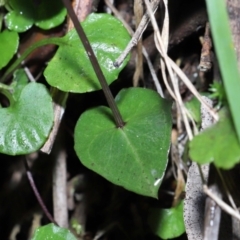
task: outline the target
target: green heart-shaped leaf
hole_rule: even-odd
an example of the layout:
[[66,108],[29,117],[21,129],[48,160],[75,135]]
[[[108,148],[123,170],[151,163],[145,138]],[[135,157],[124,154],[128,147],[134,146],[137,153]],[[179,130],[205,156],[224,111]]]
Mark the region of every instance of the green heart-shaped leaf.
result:
[[4,32],[0,32],[0,54],[1,52],[0,61],[0,69],[1,69],[8,64],[8,63],[16,52],[18,48],[19,42],[19,38],[17,33],[15,32],[11,32],[7,30],[2,31]]
[[23,32],[27,30],[34,24],[43,29],[49,29],[57,26],[63,22],[65,18],[66,14],[66,10],[63,6],[62,1],[56,0],[49,1],[45,0],[38,1],[26,0],[9,0],[9,4],[13,10],[6,14],[5,19],[6,24],[9,30],[13,30],[19,32]]
[[189,148],[190,146],[189,154],[192,160],[201,164],[213,162],[218,167],[226,169],[230,169],[231,168],[240,161],[240,145],[230,116],[227,110],[224,109],[219,113],[220,119],[214,126],[208,128],[195,137],[190,143]]
[[149,223],[154,233],[163,239],[170,239],[175,238],[181,235],[185,232],[185,227],[183,217],[183,202],[181,202],[175,207],[168,209],[155,209],[157,208],[151,209],[151,211],[149,217]]
[[98,173],[115,184],[120,185],[127,189],[143,195],[157,197],[158,189],[162,181],[168,160],[168,153],[170,145],[171,119],[171,104],[167,101],[163,99],[155,92],[150,90],[139,88],[131,88],[121,91],[116,98],[116,102],[126,124],[123,128],[116,128],[110,109],[106,107],[100,107],[89,110],[83,113],[77,123],[74,134],[75,142],[75,150],[82,163],[87,167]]
[[39,228],[35,231],[34,235],[32,238],[32,240],[45,240],[49,239],[54,240],[76,240],[75,236],[67,229],[62,228],[54,225],[55,224],[49,224]]
[[24,154],[30,153],[35,151],[39,149],[45,142],[48,136],[50,131],[53,124],[53,113],[52,100],[50,95],[48,91],[44,85],[36,83],[30,83],[24,87],[19,96],[19,99],[15,102],[9,107],[0,109],[0,152],[11,155]]
[[[75,30],[71,30],[63,39],[63,42],[44,72],[47,82],[51,85],[63,91],[70,92],[76,92],[80,93],[94,91],[102,88],[96,76],[87,54]],[[117,78],[119,73],[127,63],[129,58],[129,56],[119,68],[114,68],[113,63],[120,54],[125,48],[131,38],[128,33],[120,21],[108,14],[92,14],[81,24],[95,53],[101,68],[107,81],[109,84]]]

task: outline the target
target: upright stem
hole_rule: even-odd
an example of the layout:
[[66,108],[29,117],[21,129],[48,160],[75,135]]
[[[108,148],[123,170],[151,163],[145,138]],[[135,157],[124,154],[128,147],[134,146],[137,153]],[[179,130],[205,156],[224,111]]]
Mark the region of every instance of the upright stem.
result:
[[90,44],[86,35],[75,13],[69,0],[62,0],[65,6],[77,32],[82,43],[88,55],[96,75],[101,85],[106,98],[110,108],[111,108],[115,122],[117,127],[121,128],[124,126],[124,122],[115,102],[111,92],[104,76],[97,59]]

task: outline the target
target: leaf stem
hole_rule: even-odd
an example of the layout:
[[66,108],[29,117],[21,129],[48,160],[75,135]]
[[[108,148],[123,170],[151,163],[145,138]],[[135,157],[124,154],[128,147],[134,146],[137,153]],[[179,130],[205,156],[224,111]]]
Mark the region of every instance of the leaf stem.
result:
[[16,69],[29,54],[36,49],[45,45],[52,44],[57,45],[61,45],[63,43],[62,39],[57,37],[53,37],[53,38],[44,39],[35,43],[28,48],[11,66],[7,69],[3,76],[0,80],[0,82],[5,82],[10,74]]
[[37,198],[37,200],[43,211],[49,220],[56,225],[59,226],[55,220],[54,219],[50,212],[48,210],[42,199],[42,198],[36,186],[28,165],[26,158],[24,158],[24,163],[28,180],[31,187],[34,193],[36,198]]
[[11,93],[12,89],[13,91],[12,87],[4,84],[0,83],[0,93],[1,93],[6,96],[10,103],[10,107],[11,106],[13,105],[15,101]]
[[120,113],[119,109],[118,109],[111,92],[104,76],[97,59],[90,44],[86,35],[75,13],[69,0],[62,0],[65,6],[77,32],[82,43],[87,53],[92,65],[96,75],[102,87],[103,91],[108,103],[110,108],[111,108],[116,125],[118,128],[122,128],[125,124]]

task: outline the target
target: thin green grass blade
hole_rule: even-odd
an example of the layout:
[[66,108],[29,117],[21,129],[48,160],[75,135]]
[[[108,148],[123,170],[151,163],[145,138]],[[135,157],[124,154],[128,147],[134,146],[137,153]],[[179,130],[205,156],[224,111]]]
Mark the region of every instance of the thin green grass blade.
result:
[[206,0],[206,3],[209,17],[214,44],[218,59],[226,93],[234,124],[235,129],[240,142],[240,105],[239,107],[240,99],[240,76],[238,68],[237,60],[231,33],[229,21],[227,11],[225,0]]

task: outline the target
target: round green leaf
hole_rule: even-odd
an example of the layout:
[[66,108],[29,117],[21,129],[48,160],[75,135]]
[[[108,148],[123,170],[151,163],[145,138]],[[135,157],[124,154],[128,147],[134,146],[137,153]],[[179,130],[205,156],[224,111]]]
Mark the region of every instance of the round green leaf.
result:
[[33,25],[34,21],[34,15],[36,15],[36,10],[34,7],[34,2],[30,0],[9,0],[9,5],[11,6],[12,10],[5,17],[5,22],[8,29],[19,32],[23,32],[27,30]]
[[221,168],[228,169],[232,168],[236,163],[239,163],[240,159],[240,147],[234,127],[230,115],[224,108],[219,114],[220,115],[220,119],[216,124],[209,128],[208,128],[196,136],[194,138],[190,143],[190,147],[189,154],[192,160],[201,164],[213,162],[217,166]]
[[38,228],[35,232],[33,237],[32,240],[51,240],[76,240],[75,236],[67,229],[62,228],[57,226],[53,224],[49,224],[42,227]]
[[185,229],[183,217],[183,202],[179,203],[176,207],[168,209],[152,209],[150,214],[149,217],[149,222],[150,226],[154,233],[163,239],[170,239],[175,238],[181,235],[185,232]]
[[57,26],[63,22],[66,15],[66,10],[63,5],[62,1],[56,0],[49,1],[45,0],[41,0],[39,3],[35,1],[29,0],[10,0],[9,3],[13,10],[5,16],[5,21],[8,28],[15,31],[19,32],[23,32],[27,30],[35,23],[39,27],[43,29],[49,29]]
[[31,83],[25,86],[20,94],[19,99],[15,102],[9,107],[0,109],[0,120],[1,124],[0,129],[0,152],[11,155],[24,154],[30,153],[35,151],[39,149],[45,142],[48,136],[53,124],[53,110],[51,97],[48,91],[44,85],[36,83]]
[[11,32],[7,30],[2,31],[4,32],[0,32],[0,51],[1,55],[0,60],[0,69],[1,69],[8,64],[8,63],[16,52],[18,48],[19,42],[19,38],[17,33],[15,32]]
[[24,17],[24,15],[17,11],[10,11],[5,17],[5,22],[8,28],[9,29],[13,31],[19,32],[23,32],[31,28],[34,22],[35,21],[31,18],[28,18]]
[[[87,54],[75,30],[72,30],[63,38],[65,42],[61,45],[45,70],[44,74],[49,84],[63,91],[82,93],[102,89],[96,76]],[[119,73],[126,64],[129,58],[124,61],[120,68],[114,68],[113,63],[120,54],[125,48],[130,39],[130,36],[120,21],[108,14],[92,14],[81,24],[84,30],[92,47],[107,81],[109,84],[117,78]]]
[[45,0],[41,0],[39,5],[38,8],[38,14],[36,18],[35,19],[35,24],[39,27],[43,29],[50,29],[59,25],[63,22],[66,16],[66,9],[63,5],[62,1],[56,0],[50,0],[52,1]]
[[162,181],[168,160],[168,153],[170,145],[171,119],[171,104],[167,101],[163,99],[155,92],[150,90],[139,88],[131,88],[122,91],[117,95],[116,102],[126,124],[123,128],[116,128],[110,109],[106,107],[100,107],[89,110],[83,113],[77,123],[74,134],[75,142],[75,150],[82,163],[87,167],[98,173],[115,184],[120,185],[127,189],[143,195],[157,197],[158,189]]

